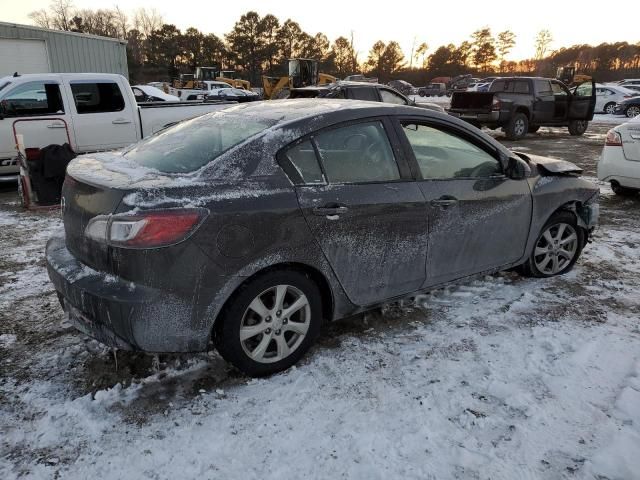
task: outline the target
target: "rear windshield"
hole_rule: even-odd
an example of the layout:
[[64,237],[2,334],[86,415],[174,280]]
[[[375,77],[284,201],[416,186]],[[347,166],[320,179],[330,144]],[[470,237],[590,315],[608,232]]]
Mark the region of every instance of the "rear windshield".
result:
[[228,150],[264,130],[276,124],[277,120],[226,112],[215,112],[194,119],[182,122],[140,142],[124,153],[125,157],[143,166],[151,168],[168,173],[192,172],[204,166]]

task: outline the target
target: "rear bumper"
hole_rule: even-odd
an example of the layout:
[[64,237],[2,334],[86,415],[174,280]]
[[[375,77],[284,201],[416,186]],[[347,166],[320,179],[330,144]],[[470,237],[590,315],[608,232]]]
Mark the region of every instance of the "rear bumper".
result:
[[493,111],[486,113],[477,113],[469,112],[462,110],[449,110],[448,113],[453,116],[457,117],[463,120],[479,122],[485,124],[498,124],[500,120],[500,111]]
[[622,147],[610,146],[605,146],[597,166],[597,175],[599,180],[607,182],[615,181],[623,187],[640,189],[640,162],[636,161],[631,161],[626,158]]
[[194,309],[191,301],[179,298],[170,293],[132,282],[92,269],[81,262],[68,251],[63,237],[53,237],[46,245],[46,259],[48,274],[59,296],[62,306],[75,328],[106,345],[126,350],[137,350],[153,352],[189,352],[206,350],[209,342],[209,332],[206,328],[194,329],[192,319]]

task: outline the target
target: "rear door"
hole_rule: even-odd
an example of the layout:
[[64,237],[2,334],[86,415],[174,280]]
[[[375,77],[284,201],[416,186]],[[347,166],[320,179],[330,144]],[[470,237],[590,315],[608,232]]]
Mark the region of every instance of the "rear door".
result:
[[23,135],[26,148],[41,148],[51,144],[62,144],[70,142],[72,148],[76,148],[73,142],[71,119],[68,109],[68,103],[63,98],[64,93],[59,82],[55,80],[25,82],[14,86],[9,83],[0,93],[0,106],[3,117],[0,121],[0,173],[11,173],[16,170],[15,163],[16,149],[15,151],[14,126],[16,133]]
[[555,116],[555,97],[549,80],[545,79],[537,79],[533,81],[535,93],[532,117],[534,123],[541,124],[553,121]]
[[69,91],[72,97],[72,103],[74,126],[75,133],[79,150],[83,152],[90,151],[118,149],[135,142],[137,138],[135,119],[137,105],[132,105],[118,83],[112,80],[97,79],[95,80],[71,80],[68,84]]
[[524,254],[530,226],[532,209],[531,193],[526,180],[513,180],[505,177],[497,152],[488,144],[466,132],[450,125],[407,118],[400,121],[398,127],[417,177],[421,177],[419,184],[425,198],[429,221],[429,244],[426,271],[426,287],[506,265],[519,260]]
[[640,162],[640,121],[633,120],[616,129],[621,134],[623,147],[624,157],[631,162]]
[[569,111],[568,120],[585,120],[589,121],[593,119],[596,101],[596,89],[594,81],[589,81],[581,84],[574,89],[569,99]]
[[368,119],[364,121],[343,124],[305,138],[281,155],[281,162],[296,185],[298,200],[306,220],[320,247],[350,299],[357,305],[370,305],[386,299],[415,291],[424,284],[427,243],[427,221],[423,196],[419,187],[413,180],[394,138],[393,127],[384,119]]

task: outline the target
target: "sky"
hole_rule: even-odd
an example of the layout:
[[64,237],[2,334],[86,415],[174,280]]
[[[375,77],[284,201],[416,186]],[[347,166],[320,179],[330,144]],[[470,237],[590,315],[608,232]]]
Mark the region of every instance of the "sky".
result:
[[[414,2],[415,8],[410,8],[411,2],[367,1],[339,1],[278,0],[273,2],[237,0],[230,2],[206,2],[194,1],[184,4],[171,0],[73,0],[77,8],[111,8],[117,5],[127,13],[141,7],[153,7],[161,13],[166,23],[172,23],[182,29],[192,26],[206,33],[213,33],[220,36],[229,31],[242,14],[253,9],[261,15],[272,13],[282,21],[290,18],[298,22],[303,30],[311,34],[322,31],[332,40],[342,35],[348,37],[352,31],[360,60],[364,60],[372,44],[378,40],[399,42],[408,58],[413,44],[428,43],[431,53],[440,45],[451,43],[457,44],[467,39],[474,30],[487,26],[495,33],[509,29],[516,34],[516,45],[507,59],[515,60],[532,57],[534,53],[534,38],[541,29],[550,29],[554,39],[551,49],[583,43],[595,44],[619,41],[640,42],[640,30],[636,22],[624,20],[640,18],[640,1],[635,0],[623,3],[611,9],[602,3],[559,1],[524,2],[526,13],[514,1],[494,0],[487,2],[460,0],[453,2]],[[28,12],[47,7],[50,0],[3,0],[1,21],[30,24]]]

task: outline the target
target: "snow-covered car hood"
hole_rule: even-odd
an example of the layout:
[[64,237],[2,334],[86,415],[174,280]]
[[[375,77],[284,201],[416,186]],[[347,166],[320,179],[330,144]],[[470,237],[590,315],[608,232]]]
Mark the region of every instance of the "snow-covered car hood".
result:
[[547,173],[552,175],[573,174],[581,174],[584,170],[573,163],[563,160],[540,156],[537,155],[525,154],[518,152],[514,152],[526,160],[531,164],[536,166],[543,170]]

